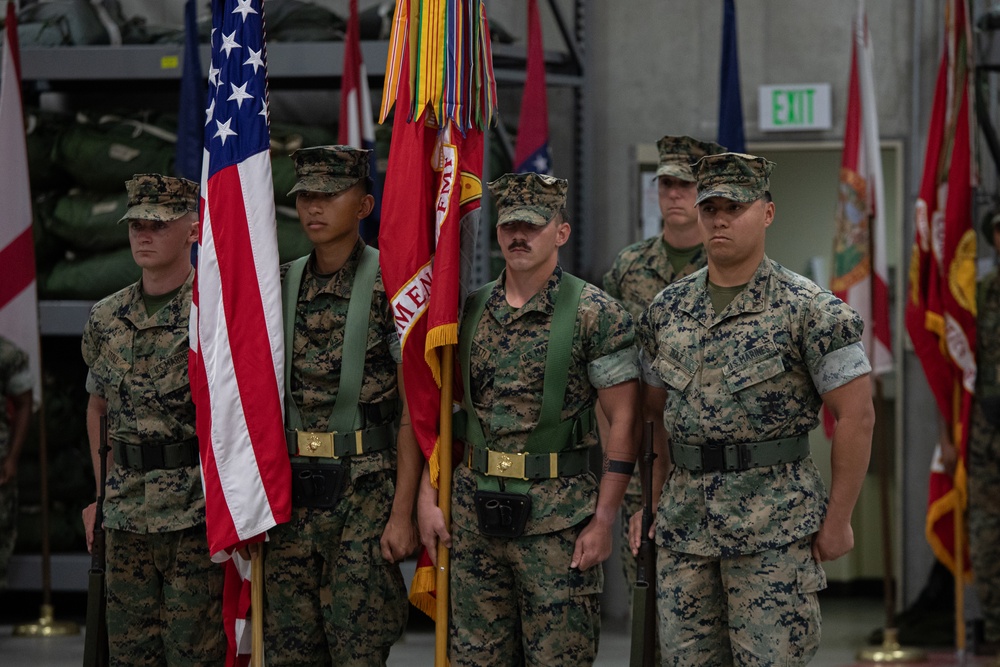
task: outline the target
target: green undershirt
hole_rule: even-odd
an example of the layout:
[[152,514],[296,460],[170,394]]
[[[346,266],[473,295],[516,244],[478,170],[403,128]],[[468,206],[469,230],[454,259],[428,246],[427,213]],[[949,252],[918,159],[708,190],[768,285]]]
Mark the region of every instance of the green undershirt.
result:
[[708,287],[709,296],[716,314],[721,314],[735,298],[738,295],[745,289],[748,283],[730,287],[724,287],[716,285],[709,280]]
[[667,251],[668,258],[675,272],[678,272],[688,265],[693,258],[698,252],[702,248],[701,244],[694,246],[690,248],[682,249],[675,248],[665,241],[664,241]]
[[142,294],[142,299],[146,310],[147,316],[153,316],[175,297],[181,291],[182,285],[171,291],[160,295],[150,295],[143,291]]

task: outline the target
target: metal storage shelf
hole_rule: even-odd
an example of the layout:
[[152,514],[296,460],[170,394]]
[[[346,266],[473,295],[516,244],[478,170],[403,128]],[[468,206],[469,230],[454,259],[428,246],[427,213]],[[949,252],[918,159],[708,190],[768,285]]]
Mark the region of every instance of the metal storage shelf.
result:
[[[153,45],[39,47],[22,48],[23,79],[48,82],[85,81],[101,82],[131,80],[159,80],[180,79],[183,63],[183,45],[159,44]],[[268,76],[270,80],[288,79],[339,78],[343,67],[343,42],[277,42],[268,45]],[[508,65],[494,69],[499,82],[522,82],[525,77],[523,66],[517,66],[525,61],[525,50],[523,46],[496,45],[493,49],[495,59]],[[572,61],[568,55],[550,52],[545,55],[549,70],[547,81],[550,85],[574,86],[582,83],[582,76],[573,73]],[[388,41],[366,41],[361,44],[363,57],[370,77],[384,77]],[[201,61],[207,64],[209,57],[208,46],[201,48]]]
[[42,300],[39,305],[39,325],[42,335],[67,336],[81,336],[94,302],[81,300]]

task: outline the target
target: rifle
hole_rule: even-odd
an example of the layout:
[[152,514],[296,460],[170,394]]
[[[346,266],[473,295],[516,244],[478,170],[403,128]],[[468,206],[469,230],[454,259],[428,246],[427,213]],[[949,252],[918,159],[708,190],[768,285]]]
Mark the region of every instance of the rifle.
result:
[[107,469],[108,438],[107,429],[107,415],[101,415],[100,420],[99,451],[100,488],[96,501],[96,507],[91,566],[88,573],[88,595],[84,658],[83,667],[107,667],[109,663],[108,637],[106,619],[105,552],[105,536],[103,526],[103,507]]
[[655,666],[657,635],[657,626],[655,580],[655,544],[649,536],[649,531],[653,521],[652,495],[653,477],[653,462],[656,457],[653,446],[652,423],[647,421],[644,425],[641,456],[640,479],[642,494],[641,540],[637,560],[637,575],[632,601],[632,628],[630,662],[630,667],[651,667]]

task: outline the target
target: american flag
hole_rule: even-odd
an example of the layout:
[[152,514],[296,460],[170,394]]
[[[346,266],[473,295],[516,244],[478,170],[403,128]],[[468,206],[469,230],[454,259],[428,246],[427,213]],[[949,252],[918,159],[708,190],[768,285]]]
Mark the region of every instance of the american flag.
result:
[[[270,165],[263,10],[260,0],[214,0],[213,23],[201,185],[201,242],[191,319],[191,386],[196,408],[206,506],[208,546],[217,561],[242,543],[262,540],[266,530],[290,518],[290,468],[283,432],[283,349],[279,269],[273,191]],[[233,642],[233,627],[225,628]]]

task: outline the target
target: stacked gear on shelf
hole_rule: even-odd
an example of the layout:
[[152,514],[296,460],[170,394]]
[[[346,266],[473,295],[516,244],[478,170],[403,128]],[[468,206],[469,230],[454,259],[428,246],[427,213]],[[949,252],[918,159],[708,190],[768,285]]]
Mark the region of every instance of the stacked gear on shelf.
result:
[[[136,173],[172,173],[176,140],[176,121],[172,115],[140,112],[93,115],[80,111],[72,120],[57,114],[28,112],[28,146],[31,177],[35,198],[35,229],[40,297],[44,299],[69,299],[98,300],[137,280],[140,273],[130,254],[127,228],[117,223],[127,207],[123,184]],[[272,128],[272,161],[276,203],[279,208],[278,231],[280,261],[286,262],[309,252],[310,245],[301,230],[294,209],[294,199],[286,196],[295,178],[289,154],[300,147],[336,143],[335,130],[275,123]]]

